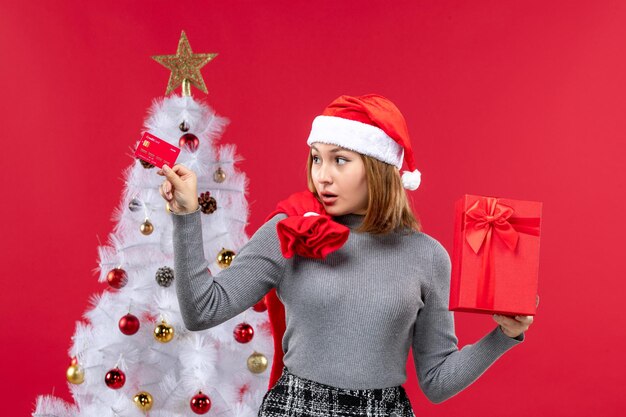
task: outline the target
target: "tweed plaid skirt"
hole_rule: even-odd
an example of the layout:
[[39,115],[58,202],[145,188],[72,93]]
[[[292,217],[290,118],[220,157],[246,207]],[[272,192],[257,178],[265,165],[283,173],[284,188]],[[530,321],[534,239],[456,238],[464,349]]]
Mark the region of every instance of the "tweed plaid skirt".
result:
[[379,417],[415,417],[409,400],[402,385],[378,389],[346,389],[334,387],[296,376],[283,366],[282,374],[273,387],[264,395],[257,417],[351,417],[356,416]]

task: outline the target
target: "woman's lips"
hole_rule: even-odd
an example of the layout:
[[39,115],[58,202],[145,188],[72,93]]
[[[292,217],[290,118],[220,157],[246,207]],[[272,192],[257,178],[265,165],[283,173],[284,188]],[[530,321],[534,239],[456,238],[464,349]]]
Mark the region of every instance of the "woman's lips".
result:
[[321,195],[321,198],[324,204],[331,205],[337,200],[338,196],[329,196]]

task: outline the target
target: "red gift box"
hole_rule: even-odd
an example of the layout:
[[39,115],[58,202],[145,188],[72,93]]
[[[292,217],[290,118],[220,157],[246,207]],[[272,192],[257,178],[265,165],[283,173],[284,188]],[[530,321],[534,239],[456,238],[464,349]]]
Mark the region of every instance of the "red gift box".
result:
[[452,260],[449,310],[458,311],[510,315],[535,315],[537,302],[538,269],[542,202],[517,200],[466,194],[455,203],[455,223]]

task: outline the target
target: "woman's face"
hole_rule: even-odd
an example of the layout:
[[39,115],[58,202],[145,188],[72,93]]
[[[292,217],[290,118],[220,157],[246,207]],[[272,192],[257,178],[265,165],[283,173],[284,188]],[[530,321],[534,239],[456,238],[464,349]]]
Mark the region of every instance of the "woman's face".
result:
[[[368,193],[365,167],[359,153],[334,145],[316,142],[311,145],[312,164],[311,174],[316,190],[322,201],[328,215],[335,216],[352,213],[357,214],[366,214],[368,199]],[[325,196],[329,193],[337,197]]]

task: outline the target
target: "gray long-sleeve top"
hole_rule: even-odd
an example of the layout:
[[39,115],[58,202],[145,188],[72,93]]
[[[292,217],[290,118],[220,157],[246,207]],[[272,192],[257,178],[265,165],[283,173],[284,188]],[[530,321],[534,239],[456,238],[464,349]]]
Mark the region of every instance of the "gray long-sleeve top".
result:
[[422,232],[376,235],[353,231],[363,221],[364,215],[349,214],[332,218],[351,229],[348,241],[324,260],[295,256],[289,260],[282,256],[275,224],[287,214],[277,214],[260,227],[240,250],[229,267],[211,277],[203,247],[201,221],[201,211],[192,213],[172,215],[175,264],[175,286],[185,326],[195,331],[214,327],[250,308],[274,287],[285,308],[286,328],[282,342],[285,367],[298,376],[336,387],[351,389],[371,389],[402,385],[406,380],[406,363],[411,346],[420,388],[431,402],[439,403],[455,395],[471,384],[506,351],[524,340],[524,332],[515,339],[507,336],[498,325],[478,341],[458,349],[453,312],[448,310],[451,264],[447,251],[437,240]]

